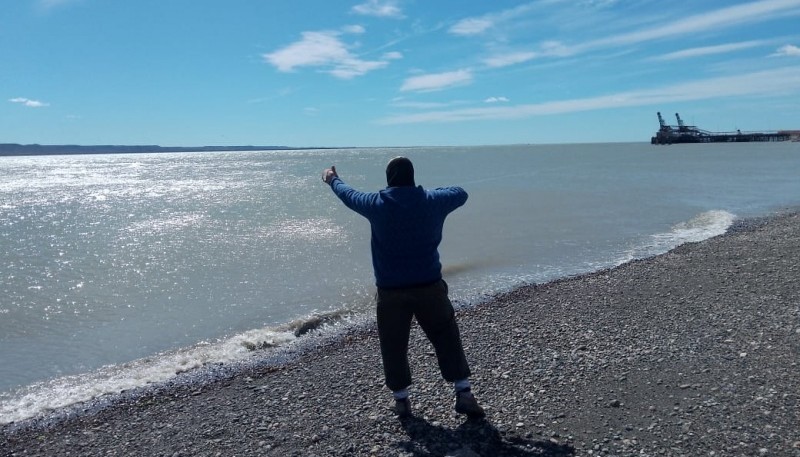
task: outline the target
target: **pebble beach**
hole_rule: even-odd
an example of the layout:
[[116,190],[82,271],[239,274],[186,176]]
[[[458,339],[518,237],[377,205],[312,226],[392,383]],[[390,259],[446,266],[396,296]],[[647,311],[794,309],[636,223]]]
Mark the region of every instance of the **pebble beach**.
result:
[[4,425],[0,431],[0,456],[453,456],[800,456],[800,213],[795,209],[765,218],[738,221],[725,235],[681,246],[665,254],[582,276],[526,286],[458,310],[462,338],[473,373],[473,391],[488,414],[485,420],[468,420],[453,411],[452,386],[442,380],[431,347],[418,327],[413,329],[409,352],[415,384],[410,388],[414,417],[400,421],[393,415],[391,394],[384,387],[377,333],[370,325],[353,328],[334,338],[321,338],[308,349],[280,364],[263,364],[209,380],[148,389],[119,398],[108,405],[55,419]]

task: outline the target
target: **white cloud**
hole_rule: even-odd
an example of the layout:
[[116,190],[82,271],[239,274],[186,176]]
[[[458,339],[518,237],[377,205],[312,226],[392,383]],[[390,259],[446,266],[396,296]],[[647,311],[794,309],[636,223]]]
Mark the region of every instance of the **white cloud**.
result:
[[489,67],[498,68],[522,63],[534,59],[539,55],[535,52],[517,52],[513,53],[509,53],[500,55],[497,55],[484,59],[484,63]]
[[763,0],[724,8],[687,17],[664,25],[600,39],[584,44],[581,48],[599,47],[613,45],[629,45],[659,39],[677,36],[686,36],[696,33],[706,33],[712,30],[783,17],[787,14],[800,12],[800,0]]
[[[542,56],[566,57],[575,55],[592,49],[634,45],[644,42],[709,32],[715,30],[746,25],[784,17],[788,15],[800,15],[800,0],[758,0],[704,12],[674,20],[662,21],[658,25],[620,34],[612,35],[570,46],[557,41],[546,41],[541,44],[540,49],[531,51],[496,55],[485,59],[484,63],[490,67],[501,67],[520,63]],[[465,18],[450,27],[449,32],[455,35],[467,36],[483,34],[521,16],[528,15],[537,8],[562,2],[558,0],[544,1],[524,4],[517,7],[481,16]],[[722,47],[698,48],[675,53],[663,59],[676,59],[713,53],[733,52],[738,49]],[[579,5],[582,8],[604,8],[618,2],[614,0],[588,0]],[[748,46],[758,46],[753,42],[738,44],[743,49]]]
[[472,35],[479,34],[494,26],[494,22],[492,20],[485,18],[469,18],[462,20],[452,26],[449,30],[450,33],[457,35]]
[[352,11],[357,14],[369,16],[396,18],[402,18],[404,17],[401,9],[397,6],[395,1],[389,0],[368,0],[367,2],[357,5],[352,8]]
[[391,105],[394,107],[402,108],[417,109],[436,109],[445,108],[459,103],[455,102],[446,103],[442,102],[424,102],[402,101],[394,101]]
[[327,72],[341,79],[350,79],[354,77],[364,75],[370,71],[380,69],[386,67],[389,63],[386,61],[364,61],[356,59],[347,59],[339,62]]
[[713,78],[670,85],[659,88],[624,92],[596,97],[565,100],[505,107],[491,107],[435,111],[390,117],[379,120],[379,124],[402,124],[464,121],[494,119],[517,119],[540,115],[547,115],[637,106],[645,106],[677,102],[747,96],[762,96],[769,97],[800,93],[800,65],[778,69],[761,71],[739,75]]
[[618,0],[586,0],[579,3],[578,5],[582,7],[599,8],[605,8],[610,7],[618,3]]
[[25,106],[35,108],[49,106],[49,104],[40,101],[19,97],[15,98],[9,99],[9,102],[21,104]]
[[571,56],[579,52],[577,48],[565,45],[561,42],[553,40],[542,42],[541,47],[541,55],[564,57]]
[[350,54],[335,32],[303,32],[301,40],[273,53],[262,55],[266,60],[284,72],[292,71],[296,67],[326,65],[349,58]]
[[800,57],[800,47],[793,45],[786,45],[777,49],[776,52],[770,55],[772,57],[787,57],[785,56],[794,57]]
[[765,45],[767,43],[761,39],[756,41],[751,41],[711,46],[702,47],[687,49],[670,53],[655,57],[651,60],[674,60],[697,57],[703,56],[720,54],[733,52]]
[[349,25],[344,27],[343,26],[342,30],[347,33],[356,34],[362,34],[366,31],[364,27],[360,25]]
[[246,103],[251,104],[262,103],[271,101],[288,96],[295,92],[295,88],[288,87],[277,90],[274,94],[268,96],[253,98],[246,100]]
[[399,52],[395,51],[391,51],[393,52],[388,52],[383,55],[382,58],[386,60],[396,60],[401,59],[403,58],[403,54]]
[[487,67],[494,68],[504,67],[526,62],[537,58],[549,56],[565,57],[574,55],[579,52],[578,48],[565,45],[558,41],[542,41],[539,51],[525,51],[501,54],[486,58],[483,62]]
[[400,89],[402,91],[434,91],[461,85],[469,84],[473,79],[471,71],[467,70],[457,70],[457,71],[434,74],[430,74],[411,77],[406,79]]
[[529,3],[495,13],[488,14],[481,16],[462,19],[449,28],[450,34],[465,36],[481,34],[503,22],[513,19],[528,12],[537,5],[534,3]]
[[490,97],[483,101],[486,103],[488,103],[509,102],[509,99],[505,97],[501,96],[502,97]]
[[290,72],[300,67],[322,67],[324,72],[329,73],[338,78],[347,79],[362,75],[370,71],[382,68],[388,65],[388,60],[372,61],[365,61],[352,54],[344,43],[339,38],[339,32],[328,31],[320,32],[303,32],[301,40],[276,51],[262,56],[266,61],[276,67],[279,71]]

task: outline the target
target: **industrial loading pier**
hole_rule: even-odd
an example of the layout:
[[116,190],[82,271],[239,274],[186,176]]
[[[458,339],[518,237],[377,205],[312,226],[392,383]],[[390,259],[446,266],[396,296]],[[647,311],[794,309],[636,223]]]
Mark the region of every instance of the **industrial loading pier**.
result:
[[678,126],[667,125],[659,111],[658,118],[660,125],[658,132],[651,139],[651,144],[660,145],[679,143],[702,143],[725,142],[759,142],[798,141],[800,137],[800,131],[793,131],[745,132],[738,130],[734,132],[711,132],[700,129],[695,126],[685,125],[677,112],[676,115]]

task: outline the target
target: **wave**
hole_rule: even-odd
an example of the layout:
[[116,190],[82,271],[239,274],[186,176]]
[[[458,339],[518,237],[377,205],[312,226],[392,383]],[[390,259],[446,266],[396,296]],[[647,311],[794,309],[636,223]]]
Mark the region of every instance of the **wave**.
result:
[[242,363],[261,359],[280,350],[302,345],[301,341],[316,335],[333,335],[346,325],[357,321],[354,311],[342,310],[325,313],[315,313],[292,321],[280,326],[250,330],[216,342],[201,342],[191,347],[178,349],[117,365],[109,365],[89,373],[67,376],[35,383],[10,392],[0,392],[0,426],[43,416],[103,397],[119,394],[149,385],[155,385],[172,380],[183,373],[203,368]]
[[703,241],[709,238],[723,234],[731,227],[736,217],[733,213],[722,210],[711,210],[699,214],[688,221],[675,224],[668,232],[653,234],[642,242],[624,252],[617,261],[617,265],[636,259],[644,258],[664,253],[676,247],[686,243]]

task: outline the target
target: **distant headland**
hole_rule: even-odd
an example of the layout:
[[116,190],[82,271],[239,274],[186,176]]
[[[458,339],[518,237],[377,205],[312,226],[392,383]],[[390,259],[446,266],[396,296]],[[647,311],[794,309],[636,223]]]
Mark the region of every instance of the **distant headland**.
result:
[[93,145],[89,146],[75,145],[53,145],[0,143],[0,156],[60,155],[93,154],[121,154],[144,153],[166,153],[189,152],[250,151],[283,150],[329,149],[325,148],[309,147],[304,148],[283,146],[202,146],[192,147],[167,147],[155,145],[137,145],[133,146],[117,145]]

